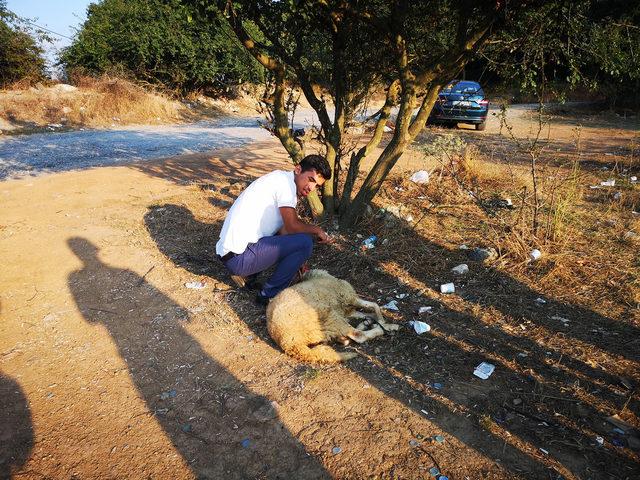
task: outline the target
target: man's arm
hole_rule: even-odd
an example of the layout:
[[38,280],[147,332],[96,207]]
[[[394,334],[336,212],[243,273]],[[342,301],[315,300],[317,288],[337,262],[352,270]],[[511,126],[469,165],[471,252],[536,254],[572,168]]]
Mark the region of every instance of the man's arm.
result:
[[279,233],[283,234],[306,233],[315,235],[320,243],[327,243],[331,242],[331,239],[323,229],[315,225],[309,224],[303,221],[299,218],[295,209],[291,207],[281,207],[279,208],[284,224]]

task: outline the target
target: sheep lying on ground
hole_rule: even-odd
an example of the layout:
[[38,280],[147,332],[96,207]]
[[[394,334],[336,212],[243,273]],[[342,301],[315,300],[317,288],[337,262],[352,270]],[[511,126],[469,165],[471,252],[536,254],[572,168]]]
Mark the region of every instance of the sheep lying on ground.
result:
[[[303,281],[284,290],[271,300],[267,308],[267,329],[274,341],[288,354],[302,361],[309,362],[335,362],[347,360],[356,357],[356,353],[338,352],[329,346],[321,343],[337,339],[346,344],[350,338],[359,343],[384,334],[384,331],[398,330],[399,325],[386,323],[377,304],[359,298],[351,285],[346,281],[335,278],[323,270],[311,270],[305,274]],[[357,319],[374,319],[377,324],[373,329],[365,330],[366,322],[361,323],[357,329],[348,324],[348,318]],[[373,313],[373,317],[357,310],[358,308]]]

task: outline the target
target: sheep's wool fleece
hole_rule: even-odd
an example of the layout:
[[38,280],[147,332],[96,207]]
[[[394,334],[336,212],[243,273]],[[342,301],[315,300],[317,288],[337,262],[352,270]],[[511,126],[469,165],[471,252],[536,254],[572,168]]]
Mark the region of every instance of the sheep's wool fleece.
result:
[[222,257],[230,251],[239,254],[243,253],[248,244],[255,243],[261,238],[274,235],[283,225],[283,220],[279,210],[280,207],[296,207],[297,197],[293,171],[288,172],[280,170],[276,170],[259,178],[250,184],[235,201],[229,211],[223,225],[219,240],[216,245],[216,253]]

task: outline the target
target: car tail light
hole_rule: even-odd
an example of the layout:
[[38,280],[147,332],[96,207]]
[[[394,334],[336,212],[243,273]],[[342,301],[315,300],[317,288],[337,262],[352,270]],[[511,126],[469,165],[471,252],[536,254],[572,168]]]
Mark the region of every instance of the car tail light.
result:
[[483,99],[477,102],[477,103],[481,105],[486,106],[490,103],[489,102],[487,99]]

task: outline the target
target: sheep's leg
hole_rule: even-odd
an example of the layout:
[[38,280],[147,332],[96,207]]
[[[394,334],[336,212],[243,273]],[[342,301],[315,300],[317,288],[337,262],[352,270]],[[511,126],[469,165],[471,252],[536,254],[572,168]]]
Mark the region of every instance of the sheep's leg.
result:
[[364,310],[371,311],[375,313],[376,321],[385,331],[395,331],[399,329],[399,325],[395,324],[389,323],[385,321],[380,308],[375,302],[368,301],[357,297],[355,306]]
[[375,326],[375,327],[369,330],[364,331],[353,328],[350,330],[353,330],[345,335],[358,343],[362,343],[373,338],[384,335],[384,331],[379,324]]
[[356,328],[363,331],[367,330],[370,326],[374,320],[371,314],[368,314],[355,310],[349,315],[349,319],[363,320],[365,321],[360,322]]

